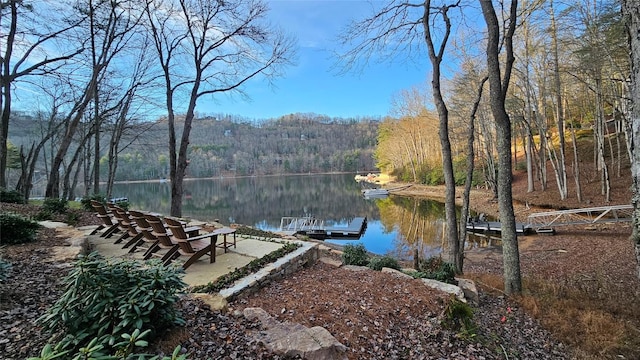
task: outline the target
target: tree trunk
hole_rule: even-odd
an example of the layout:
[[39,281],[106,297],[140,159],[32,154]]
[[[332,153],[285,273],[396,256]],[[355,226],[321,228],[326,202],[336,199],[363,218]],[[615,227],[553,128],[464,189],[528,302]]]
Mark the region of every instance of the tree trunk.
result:
[[567,181],[566,166],[564,120],[564,116],[562,99],[559,64],[558,46],[557,31],[553,5],[553,1],[550,2],[551,14],[552,37],[553,51],[554,75],[555,104],[556,122],[559,140],[559,149],[560,157],[553,159],[556,163],[555,169],[556,171],[556,179],[561,200],[567,199],[568,194]]
[[580,170],[578,153],[577,146],[577,140],[575,134],[575,130],[573,126],[571,126],[571,134],[573,146],[573,161],[574,159],[573,168],[574,178],[576,186],[576,194],[578,202],[582,202],[582,197],[580,177]]
[[201,79],[201,71],[196,63],[196,74],[186,114],[185,113],[184,125],[178,151],[178,156],[175,162],[174,176],[171,177],[171,216],[181,217],[183,188],[184,178],[186,175],[186,171],[188,164],[188,150],[189,138],[193,120],[195,116],[195,108],[197,103],[199,87]]
[[633,185],[633,194],[632,202],[634,206],[634,225],[632,235],[632,239],[634,243],[638,269],[638,277],[640,277],[640,3],[635,0],[623,0],[622,8],[625,18],[628,31],[631,51],[631,72],[630,76],[631,80],[630,94],[631,96],[629,117],[631,128],[631,152],[633,156],[631,160],[631,165]]
[[503,247],[504,284],[506,294],[516,294],[521,293],[522,289],[518,244],[515,226],[515,216],[513,207],[512,192],[511,121],[505,108],[506,96],[512,68],[514,60],[512,38],[515,31],[517,12],[517,0],[513,0],[511,4],[508,25],[503,39],[506,51],[506,57],[503,78],[500,65],[500,37],[501,29],[491,0],[479,0],[487,27],[488,37],[486,54],[490,94],[490,103],[497,129],[498,169],[498,198],[501,226],[501,234]]
[[475,117],[481,101],[484,85],[488,78],[484,77],[478,86],[477,92],[471,112],[469,116],[469,120],[467,136],[467,175],[465,179],[465,185],[463,193],[459,230],[459,248],[463,251],[459,251],[457,263],[459,263],[462,271],[464,264],[464,252],[467,233],[467,223],[469,215],[469,211],[470,195],[473,178],[475,153],[474,149],[475,131]]
[[529,50],[531,46],[529,32],[529,22],[522,23],[524,39],[525,43],[524,48],[525,56],[524,54],[525,68],[524,75],[526,103],[526,133],[525,140],[526,142],[525,149],[527,176],[527,192],[533,192],[535,189],[534,179],[533,152],[535,145],[533,139],[533,125],[534,121],[532,99],[533,99],[530,75],[530,57]]
[[599,73],[596,77],[596,123],[595,127],[597,152],[597,167],[600,172],[601,188],[601,193],[605,198],[605,202],[610,202],[610,180],[608,168],[605,158],[605,118],[603,106],[604,102],[602,94],[602,81]]
[[70,114],[69,122],[65,133],[61,141],[57,152],[53,159],[45,192],[45,197],[50,198],[58,198],[60,189],[60,176],[59,172],[64,159],[71,144],[77,128],[83,116],[84,111],[88,105],[97,86],[98,79],[98,75],[101,71],[101,67],[94,70],[92,78],[86,88],[81,98],[74,107],[74,113]]
[[441,74],[440,66],[443,59],[445,49],[451,29],[451,24],[447,12],[449,8],[445,6],[440,10],[439,15],[441,16],[445,26],[444,33],[439,47],[436,52],[431,33],[431,10],[430,1],[428,0],[424,4],[424,11],[422,19],[422,23],[430,59],[432,66],[432,86],[433,96],[439,119],[439,135],[442,151],[443,172],[445,183],[445,216],[447,227],[446,237],[447,237],[449,250],[448,254],[449,260],[455,267],[458,273],[462,273],[462,268],[458,236],[458,225],[455,200],[455,191],[456,193],[453,165],[451,145],[449,138],[449,123],[448,110],[442,95],[440,82]]

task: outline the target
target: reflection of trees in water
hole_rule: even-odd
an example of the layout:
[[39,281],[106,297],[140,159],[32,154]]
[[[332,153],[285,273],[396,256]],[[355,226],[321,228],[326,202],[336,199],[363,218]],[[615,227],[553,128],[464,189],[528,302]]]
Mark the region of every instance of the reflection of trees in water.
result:
[[[434,256],[438,256],[447,250],[448,243],[445,238],[446,228],[444,204],[437,201],[405,197],[391,197],[377,203],[380,210],[380,220],[387,232],[397,230],[397,235],[393,242],[394,248],[391,255],[400,259],[412,260],[414,256],[414,251],[418,250],[419,257],[424,259]],[[481,247],[487,247],[502,246],[499,237],[493,236],[468,234],[465,250]]]
[[[278,227],[282,216],[297,216],[312,215],[322,219],[343,222],[357,216],[378,217],[375,203],[363,200],[358,185],[353,178],[353,174],[323,175],[226,178],[187,180],[184,185],[185,193],[189,194],[183,200],[183,216],[204,220],[220,219],[223,223],[236,222],[251,225],[264,221],[270,227]],[[136,183],[134,184],[116,184],[113,192],[128,197],[133,208],[162,213],[169,213],[170,183]]]
[[444,205],[436,201],[422,199],[392,197],[387,200],[379,203],[381,221],[387,231],[396,228],[398,234],[394,241],[394,248],[392,256],[402,259],[413,259],[414,251],[418,250],[419,257],[426,258],[440,254],[445,248],[446,243],[444,237],[446,224],[444,220]]

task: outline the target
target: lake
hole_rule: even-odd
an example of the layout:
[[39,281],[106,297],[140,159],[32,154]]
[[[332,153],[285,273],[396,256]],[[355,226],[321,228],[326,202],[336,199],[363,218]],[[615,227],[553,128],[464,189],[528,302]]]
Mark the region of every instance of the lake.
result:
[[[324,221],[326,226],[345,226],[355,217],[366,217],[368,221],[365,233],[358,240],[346,240],[328,239],[324,241],[342,245],[349,243],[363,243],[370,252],[381,255],[390,255],[399,259],[411,260],[416,248],[423,258],[440,254],[445,246],[443,234],[445,227],[443,204],[435,201],[406,197],[392,196],[382,199],[365,199],[361,193],[361,185],[354,180],[354,174],[309,175],[202,179],[184,179],[183,216],[204,221],[216,220],[227,225],[234,223],[246,225],[267,231],[279,229],[282,216],[313,216]],[[168,214],[170,209],[170,184],[159,182],[121,183],[114,185],[112,197],[128,197],[131,208]]]

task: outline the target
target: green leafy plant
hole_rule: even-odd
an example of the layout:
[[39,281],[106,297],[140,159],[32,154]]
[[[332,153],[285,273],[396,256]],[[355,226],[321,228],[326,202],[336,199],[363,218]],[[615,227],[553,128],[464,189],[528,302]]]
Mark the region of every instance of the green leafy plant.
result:
[[128,211],[130,207],[130,205],[129,201],[118,201],[116,204],[123,209]]
[[369,262],[368,267],[372,269],[377,271],[381,271],[383,267],[390,268],[400,270],[400,265],[398,261],[394,258],[389,256],[385,256],[381,257],[377,256],[372,258]]
[[121,336],[136,330],[147,331],[152,340],[169,326],[184,324],[174,307],[179,295],[187,285],[182,281],[183,269],[172,266],[166,267],[156,260],[145,262],[126,260],[107,260],[96,253],[92,253],[77,260],[72,271],[63,281],[66,291],[47,313],[38,320],[44,329],[60,337],[61,350],[75,351],[87,345],[90,339],[97,338],[97,344],[103,346],[108,352],[113,350]]
[[81,212],[77,210],[70,210],[66,213],[65,221],[68,225],[74,226],[78,223],[80,218],[81,218]]
[[4,189],[0,189],[0,202],[8,203],[23,204],[25,203],[25,199],[23,194],[15,190],[12,190],[8,191]]
[[143,338],[149,334],[149,330],[142,332],[137,329],[131,334],[121,334],[122,340],[113,346],[118,350],[115,350],[114,355],[107,355],[103,353],[104,345],[100,344],[97,338],[92,339],[87,346],[78,349],[75,355],[69,354],[70,350],[63,350],[60,344],[54,347],[48,344],[41,351],[40,356],[27,358],[30,360],[46,360],[60,358],[71,358],[74,360],[91,359],[96,360],[121,360],[136,359],[159,360],[187,360],[187,355],[181,354],[181,347],[177,346],[174,350],[171,357],[162,357],[145,354],[135,354],[134,351],[137,347],[146,347],[149,343]]
[[2,237],[2,244],[19,244],[34,241],[37,235],[37,231],[40,226],[38,223],[21,215],[9,213],[2,213],[0,216],[0,233]]
[[473,309],[467,304],[452,296],[449,301],[445,310],[442,325],[467,337],[471,337],[475,336],[477,328],[473,320]]
[[346,244],[343,249],[342,260],[345,265],[367,266],[369,263],[369,256],[363,244]]
[[46,198],[43,203],[42,208],[42,212],[48,212],[54,214],[65,214],[68,209],[68,201],[64,199],[56,198]]
[[457,281],[455,279],[455,268],[453,264],[446,262],[439,257],[431,257],[425,260],[421,259],[419,262],[419,267],[418,271],[409,274],[415,278],[427,278],[451,284],[457,285]]

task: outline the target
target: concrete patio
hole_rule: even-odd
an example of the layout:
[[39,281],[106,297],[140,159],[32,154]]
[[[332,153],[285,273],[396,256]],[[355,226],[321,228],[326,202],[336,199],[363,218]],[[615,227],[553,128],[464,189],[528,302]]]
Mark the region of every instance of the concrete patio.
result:
[[[190,286],[205,285],[234,270],[243,267],[253,260],[260,258],[284,246],[284,243],[267,241],[249,237],[241,236],[237,236],[236,248],[232,247],[225,253],[222,248],[217,248],[216,255],[216,261],[210,264],[208,256],[204,256],[185,270],[184,281]],[[124,241],[118,244],[113,243],[119,237],[116,235],[106,239],[97,234],[88,236],[88,240],[91,248],[106,257],[142,259],[144,249],[137,250],[133,253],[129,253],[129,248],[123,248]],[[174,261],[180,265],[186,257],[182,257]]]

